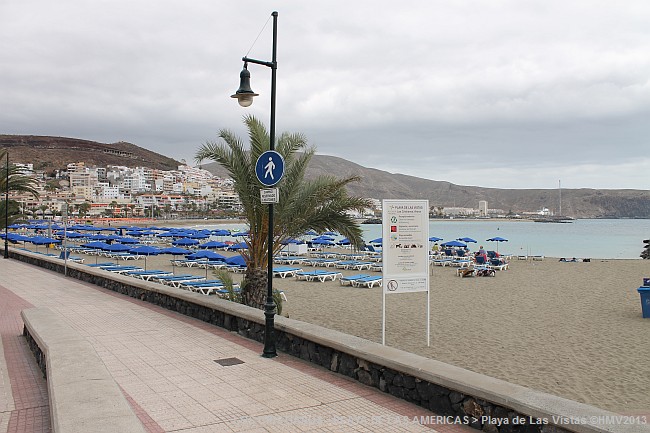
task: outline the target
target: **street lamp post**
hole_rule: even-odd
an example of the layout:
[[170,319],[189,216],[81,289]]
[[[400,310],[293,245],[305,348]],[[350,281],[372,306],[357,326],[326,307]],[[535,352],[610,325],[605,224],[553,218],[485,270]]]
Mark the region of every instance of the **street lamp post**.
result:
[[9,258],[8,247],[8,219],[9,203],[8,199],[9,191],[9,153],[7,150],[6,157],[6,163],[5,196],[5,228],[4,251],[4,258],[7,259]]
[[[277,51],[277,23],[278,11],[272,12],[273,22],[272,61],[270,62],[257,60],[246,57],[243,57],[244,67],[240,74],[240,87],[232,97],[238,99],[239,104],[243,107],[247,107],[251,105],[253,101],[253,97],[258,95],[251,90],[250,83],[250,74],[247,68],[248,62],[261,65],[271,68],[271,98],[270,121],[270,150],[275,151],[275,119],[276,97],[276,77],[277,63],[276,59]],[[265,326],[264,347],[262,356],[269,358],[277,356],[274,329],[275,304],[273,298],[273,246],[274,236],[273,232],[274,220],[273,204],[269,204],[268,213],[268,255],[267,278],[267,297],[265,307]]]

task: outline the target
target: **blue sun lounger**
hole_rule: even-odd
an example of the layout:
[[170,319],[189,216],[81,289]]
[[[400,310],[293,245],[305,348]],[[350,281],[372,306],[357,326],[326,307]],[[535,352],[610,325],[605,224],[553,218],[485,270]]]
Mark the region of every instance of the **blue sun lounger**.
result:
[[181,275],[157,276],[153,278],[160,283],[178,288],[182,283],[189,282],[195,282],[204,281],[207,279],[204,277],[195,275],[187,274]]
[[302,273],[303,269],[295,267],[280,267],[278,268],[274,268],[273,271],[273,276],[277,276],[281,278],[285,278],[289,276],[294,277],[298,271]]
[[369,277],[362,278],[352,281],[352,286],[357,287],[362,287],[371,288],[377,285],[381,286],[382,282],[382,277],[380,276],[367,276]]
[[144,271],[144,269],[140,267],[134,266],[124,266],[115,265],[111,266],[107,266],[101,267],[99,268],[110,272],[121,274],[132,271]]
[[155,270],[143,270],[141,271],[130,271],[126,272],[126,275],[135,277],[143,280],[148,281],[153,278],[159,276],[169,276],[173,274],[169,271]]
[[343,276],[340,272],[320,270],[314,270],[316,271],[311,271],[297,272],[295,276],[297,280],[316,281],[324,282],[328,280],[335,281],[337,277]]
[[340,278],[340,283],[342,286],[349,285],[351,286],[355,280],[362,279],[360,278],[370,277],[370,275],[364,274],[355,274],[357,275],[345,276],[344,276]]
[[109,262],[104,262],[102,263],[90,264],[86,264],[87,266],[96,268],[109,267],[116,266],[115,263]]

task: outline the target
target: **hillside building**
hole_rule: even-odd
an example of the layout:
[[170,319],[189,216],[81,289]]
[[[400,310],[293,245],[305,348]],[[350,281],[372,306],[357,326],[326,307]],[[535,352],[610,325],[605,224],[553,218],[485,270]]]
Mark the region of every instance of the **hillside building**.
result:
[[480,200],[478,204],[478,215],[483,217],[487,217],[488,215],[488,202],[484,200]]

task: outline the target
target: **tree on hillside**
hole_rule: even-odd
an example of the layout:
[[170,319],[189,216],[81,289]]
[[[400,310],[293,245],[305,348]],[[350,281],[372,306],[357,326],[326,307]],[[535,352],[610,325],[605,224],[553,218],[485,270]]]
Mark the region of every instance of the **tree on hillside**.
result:
[[[20,214],[20,205],[11,199],[8,204],[5,199],[7,188],[7,168],[6,164],[7,158],[7,150],[0,148],[0,193],[2,194],[0,202],[0,228],[5,228],[5,213],[8,205],[8,223],[11,224]],[[10,163],[8,170],[8,189],[10,193],[14,192],[30,194],[37,199],[39,195],[36,189],[37,181],[33,178],[25,175],[20,172],[18,168]]]
[[[277,253],[282,246],[281,241],[294,237],[298,237],[310,230],[319,232],[336,231],[347,237],[353,245],[363,246],[362,230],[347,211],[361,210],[371,206],[370,200],[349,196],[345,188],[350,182],[359,181],[358,176],[339,179],[332,176],[322,176],[314,180],[305,181],[305,170],[316,149],[307,145],[306,138],[301,134],[283,133],[277,140],[276,151],[282,155],[285,161],[285,176],[278,184],[280,199],[274,207],[273,252]],[[250,148],[246,149],[241,139],[228,130],[223,129],[217,134],[223,143],[207,142],[197,151],[195,159],[199,162],[208,159],[220,163],[230,174],[235,183],[234,187],[240,198],[250,230],[250,235],[247,241],[248,249],[243,255],[248,266],[242,286],[242,297],[245,304],[263,309],[265,303],[267,286],[268,242],[268,206],[261,204],[260,195],[261,184],[257,180],[255,172],[256,161],[261,154],[270,149],[269,135],[263,124],[253,116],[244,116],[244,122],[249,132]]]
[[79,215],[81,218],[85,217],[92,207],[90,202],[86,201],[82,202],[84,203],[79,204],[77,208],[78,208]]

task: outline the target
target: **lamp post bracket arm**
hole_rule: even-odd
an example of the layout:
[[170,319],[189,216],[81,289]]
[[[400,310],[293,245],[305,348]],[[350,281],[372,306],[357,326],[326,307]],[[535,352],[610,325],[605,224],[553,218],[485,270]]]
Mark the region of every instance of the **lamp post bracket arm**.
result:
[[242,61],[261,65],[266,66],[272,68],[276,68],[277,64],[273,62],[270,62],[258,60],[246,57],[242,57]]

